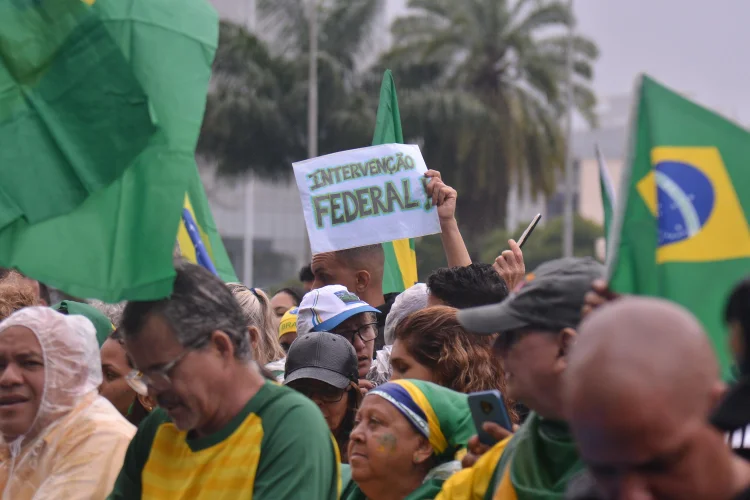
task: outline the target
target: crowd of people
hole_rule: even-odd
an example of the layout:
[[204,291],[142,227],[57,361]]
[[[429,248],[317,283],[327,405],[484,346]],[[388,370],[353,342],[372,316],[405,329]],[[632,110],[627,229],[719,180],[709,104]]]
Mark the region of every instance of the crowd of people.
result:
[[[315,255],[299,276],[305,290],[286,288],[272,294],[238,283],[225,283],[203,267],[175,259],[176,278],[169,298],[115,305],[69,300],[52,305],[47,287],[11,269],[0,274],[0,500],[55,499],[99,499],[416,500],[635,499],[750,500],[750,412],[743,396],[750,394],[750,280],[741,281],[728,299],[725,318],[738,369],[738,382],[729,389],[720,379],[716,357],[699,322],[684,308],[660,299],[617,295],[606,287],[604,266],[591,257],[552,260],[527,273],[521,250],[513,240],[492,265],[472,262],[455,220],[456,191],[443,183],[438,172],[429,171],[428,192],[437,207],[448,266],[400,294],[383,294],[384,253],[380,244]],[[511,426],[486,421],[482,427],[495,444],[479,441],[467,394],[494,390],[501,392]]]

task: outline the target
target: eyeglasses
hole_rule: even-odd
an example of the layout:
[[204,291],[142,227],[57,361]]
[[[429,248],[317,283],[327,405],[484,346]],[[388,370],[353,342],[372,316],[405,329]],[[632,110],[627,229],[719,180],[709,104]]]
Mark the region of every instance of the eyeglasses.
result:
[[314,389],[302,388],[300,390],[303,394],[311,400],[325,404],[329,404],[336,403],[342,400],[342,399],[347,391],[337,389],[336,387],[324,388],[326,389],[318,388]]
[[162,367],[144,372],[137,370],[133,370],[125,376],[126,382],[136,393],[144,396],[148,395],[148,386],[152,387],[157,390],[161,391],[171,388],[172,381],[168,374],[191,352],[200,348],[208,342],[208,338],[202,337],[192,343],[185,346],[183,352]]
[[370,323],[361,326],[355,330],[341,331],[334,329],[333,333],[341,336],[347,339],[350,343],[354,344],[355,335],[361,339],[364,344],[373,341],[377,336],[377,323]]

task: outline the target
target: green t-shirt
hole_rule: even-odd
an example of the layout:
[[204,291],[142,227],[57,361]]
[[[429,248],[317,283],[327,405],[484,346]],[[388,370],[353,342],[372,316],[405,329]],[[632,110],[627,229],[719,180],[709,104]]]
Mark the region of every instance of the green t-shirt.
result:
[[157,409],[142,422],[127,451],[123,466],[109,499],[114,500],[136,499],[201,500],[239,499],[270,500],[298,499],[321,500],[337,500],[339,482],[337,458],[330,432],[319,410],[313,402],[291,389],[267,381],[262,388],[224,428],[211,435],[199,438],[190,438],[173,425],[164,411]]

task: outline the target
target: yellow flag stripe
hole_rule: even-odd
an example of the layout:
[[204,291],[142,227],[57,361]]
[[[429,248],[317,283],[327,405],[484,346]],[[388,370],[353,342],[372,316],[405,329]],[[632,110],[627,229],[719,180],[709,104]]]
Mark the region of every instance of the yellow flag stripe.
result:
[[414,384],[406,380],[397,380],[392,382],[402,386],[408,393],[414,401],[422,410],[427,418],[430,433],[429,440],[433,448],[439,453],[444,452],[448,447],[448,443],[440,427],[439,421],[430,403],[420,389]]
[[[177,239],[182,256],[188,261],[195,264],[197,263],[197,258],[194,246],[185,226],[183,221],[181,220],[179,225]],[[201,226],[199,221],[195,214],[191,201],[187,193],[185,194],[184,207],[192,216],[198,229],[200,237],[212,261],[214,260],[210,239]]]
[[407,289],[414,285],[418,280],[416,257],[415,251],[411,248],[409,239],[404,239],[400,240],[392,241],[394,251],[401,274],[405,289]]

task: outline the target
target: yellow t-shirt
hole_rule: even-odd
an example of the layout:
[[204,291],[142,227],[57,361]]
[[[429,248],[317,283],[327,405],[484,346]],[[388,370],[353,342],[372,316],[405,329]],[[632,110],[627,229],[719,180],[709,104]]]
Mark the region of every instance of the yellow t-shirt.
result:
[[489,486],[498,464],[507,444],[512,436],[494,445],[488,452],[481,456],[473,466],[462,470],[453,475],[444,483],[443,488],[435,500],[482,500],[486,497]]
[[209,436],[194,438],[176,428],[163,411],[157,410],[144,420],[128,450],[121,473],[109,498],[114,500],[147,499],[188,500],[233,500],[238,499],[277,500],[305,498],[311,500],[334,500],[338,498],[339,480],[335,446],[326,423],[316,405],[304,396],[290,389],[267,381],[258,392],[224,428]]

